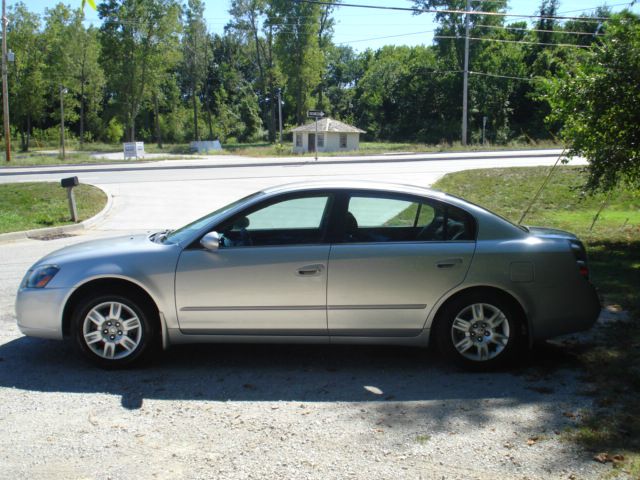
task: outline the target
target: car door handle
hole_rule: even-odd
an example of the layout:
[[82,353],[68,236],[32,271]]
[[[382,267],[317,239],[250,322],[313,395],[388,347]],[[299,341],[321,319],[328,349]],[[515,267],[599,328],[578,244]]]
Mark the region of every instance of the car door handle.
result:
[[463,259],[461,258],[450,258],[448,259],[444,259],[437,262],[436,263],[437,268],[443,269],[446,268],[451,268],[457,265],[459,265],[463,263]]
[[301,267],[297,270],[297,275],[306,277],[319,275],[323,271],[324,266],[320,264],[313,265],[309,265]]

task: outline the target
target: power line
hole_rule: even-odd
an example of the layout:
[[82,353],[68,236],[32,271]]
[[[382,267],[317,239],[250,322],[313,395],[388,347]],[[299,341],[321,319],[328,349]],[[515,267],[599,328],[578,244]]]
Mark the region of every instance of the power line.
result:
[[581,9],[568,11],[558,12],[558,14],[581,12],[600,9],[601,8],[612,8],[625,5],[630,7],[631,6],[632,6],[634,2],[631,2],[627,1],[627,2],[610,5],[605,5],[596,7],[592,7]]
[[604,36],[606,35],[601,33],[581,32],[559,30],[551,30],[528,28],[511,27],[505,26],[483,25],[476,25],[473,27],[483,28],[512,30],[516,31],[533,32],[552,33],[577,35],[592,36]]
[[469,74],[476,75],[492,77],[496,78],[500,78],[513,79],[515,80],[530,81],[534,79],[527,77],[520,77],[489,73],[472,71],[469,71]]
[[[572,44],[552,43],[546,42],[539,42],[512,40],[496,39],[492,38],[474,37],[469,37],[468,36],[469,40],[480,41],[486,41],[502,43],[513,43],[517,44],[538,45],[549,46],[564,47],[585,48],[589,49],[593,47],[589,46]],[[451,39],[462,40],[466,37],[450,36],[441,35],[437,35],[432,38],[439,39]]]
[[345,44],[356,43],[370,41],[383,39],[400,37],[416,35],[422,34],[433,33],[435,30],[429,30],[427,31],[415,32],[402,34],[383,36],[369,38],[356,40],[352,40],[340,42],[339,41],[338,45]]
[[[541,15],[534,15],[514,14],[499,12],[495,12],[448,9],[423,9],[404,7],[397,7],[359,4],[341,3],[335,3],[319,0],[291,0],[295,2],[338,7],[344,7],[370,9],[388,10],[397,11],[408,11],[415,14],[428,13],[438,13],[480,15],[486,16],[509,17],[539,19],[568,20],[585,21],[584,17],[559,16]],[[605,17],[590,17],[592,23],[607,20]]]

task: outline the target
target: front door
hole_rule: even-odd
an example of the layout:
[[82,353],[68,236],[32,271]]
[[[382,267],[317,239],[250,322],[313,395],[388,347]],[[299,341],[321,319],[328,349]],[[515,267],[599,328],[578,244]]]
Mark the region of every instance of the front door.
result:
[[309,133],[308,136],[308,152],[315,152],[316,136],[314,133]]
[[327,270],[330,246],[324,242],[326,219],[331,203],[331,195],[318,193],[279,200],[270,200],[215,227],[223,238],[221,246],[216,252],[197,247],[185,249],[179,260],[176,273],[176,300],[180,329],[186,334],[293,335],[327,336],[326,304]]
[[364,193],[351,195],[348,204],[343,233],[332,247],[329,261],[330,271],[327,299],[329,336],[415,336],[421,332],[430,310],[440,297],[463,281],[475,250],[473,219],[454,207],[395,194],[376,196]]

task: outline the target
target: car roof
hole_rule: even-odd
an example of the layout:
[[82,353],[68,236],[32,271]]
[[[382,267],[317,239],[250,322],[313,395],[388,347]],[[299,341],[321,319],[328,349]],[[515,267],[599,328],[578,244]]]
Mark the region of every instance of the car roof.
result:
[[425,195],[437,198],[443,198],[458,199],[440,191],[414,185],[393,183],[389,182],[381,182],[358,180],[331,180],[329,181],[314,181],[296,182],[270,187],[263,190],[263,192],[270,195],[275,194],[299,191],[321,189],[360,190],[383,191],[402,193],[410,193],[423,196]]

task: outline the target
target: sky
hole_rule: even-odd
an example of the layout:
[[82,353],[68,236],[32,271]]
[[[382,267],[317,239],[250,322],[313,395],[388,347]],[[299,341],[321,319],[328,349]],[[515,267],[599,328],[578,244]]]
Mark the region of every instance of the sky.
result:
[[[350,45],[357,51],[362,51],[368,48],[377,49],[385,45],[431,45],[434,27],[433,14],[413,15],[409,12],[382,11],[344,7],[340,7],[334,12],[335,25],[333,43]],[[631,1],[611,0],[607,3],[600,0],[560,0],[559,15],[577,16],[581,13],[591,14],[598,6],[608,5],[616,12],[633,3]],[[229,19],[228,10],[232,0],[203,0],[206,6],[205,17],[210,31],[221,34]],[[530,15],[535,14],[541,1],[508,0],[508,13]],[[356,3],[369,5],[410,7],[414,4],[409,0],[345,0],[345,3]],[[46,8],[51,6],[56,2],[49,0],[26,0],[29,9],[42,14]],[[97,13],[86,5],[86,16],[89,22],[98,25],[99,21]],[[62,3],[80,6],[82,0],[67,0]],[[640,15],[640,2],[636,2],[631,9]],[[7,5],[17,3],[13,0],[8,0]],[[494,1],[492,0],[471,0],[475,1]]]

